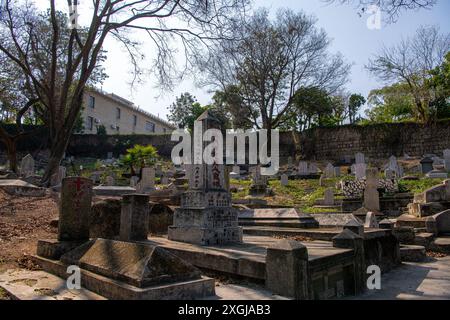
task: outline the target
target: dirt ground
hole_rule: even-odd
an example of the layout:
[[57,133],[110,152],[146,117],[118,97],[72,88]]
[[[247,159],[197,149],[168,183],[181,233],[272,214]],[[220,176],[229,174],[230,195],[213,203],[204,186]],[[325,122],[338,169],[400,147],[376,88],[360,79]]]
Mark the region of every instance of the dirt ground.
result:
[[34,254],[36,251],[36,244],[38,239],[55,238],[57,230],[50,226],[50,222],[58,217],[57,207],[53,199],[49,197],[41,198],[10,196],[0,189],[0,273],[8,269],[19,267],[31,268],[30,261],[24,258],[24,254]]

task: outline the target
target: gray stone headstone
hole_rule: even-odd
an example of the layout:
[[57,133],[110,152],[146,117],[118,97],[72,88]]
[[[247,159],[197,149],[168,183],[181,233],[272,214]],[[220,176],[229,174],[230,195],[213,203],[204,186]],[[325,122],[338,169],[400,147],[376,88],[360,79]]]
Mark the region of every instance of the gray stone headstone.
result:
[[356,153],[355,156],[355,163],[358,164],[365,164],[365,157],[363,153]]
[[355,172],[355,176],[357,180],[361,180],[365,178],[366,174],[367,165],[363,163],[358,163],[360,164],[355,164],[354,168]]
[[341,173],[340,167],[336,167],[334,168],[335,170],[335,177],[340,177]]
[[22,159],[20,169],[21,175],[24,177],[28,177],[34,175],[35,171],[35,162],[33,158],[30,154],[28,154],[23,158]]
[[378,174],[378,170],[375,168],[370,168],[366,170],[366,184],[364,192],[364,208],[370,211],[379,212],[380,210],[379,192],[377,191],[379,181]]
[[433,170],[433,160],[429,157],[425,157],[420,161],[421,167],[421,172],[424,174],[426,174]]
[[105,180],[105,185],[108,186],[114,186],[115,182],[114,178],[111,176],[107,176]]
[[281,185],[283,186],[287,186],[289,182],[289,179],[287,174],[282,174],[281,177]]
[[450,149],[447,149],[443,151],[444,160],[445,166],[446,171],[450,172]]
[[335,175],[335,170],[334,166],[330,163],[328,163],[324,171],[325,177],[328,178],[333,178]]
[[365,223],[364,227],[367,228],[379,228],[379,223],[378,225],[376,214],[373,212],[368,212],[366,215]]
[[324,205],[329,206],[335,205],[334,204],[334,190],[331,188],[329,188],[325,190],[324,201]]
[[113,153],[112,152],[108,152],[107,155],[107,159],[109,160],[113,158]]
[[139,179],[137,176],[132,176],[130,179],[130,187],[134,188],[135,187],[137,186]]
[[309,169],[308,169],[310,174],[317,174],[318,170],[318,167],[316,163],[310,163],[309,165]]
[[120,231],[120,241],[134,241],[147,240],[149,224],[149,197],[145,195],[130,194],[130,195],[123,195],[121,214]]
[[63,241],[80,241],[89,240],[89,223],[92,200],[92,189],[93,183],[91,179],[89,179],[78,177],[70,177],[62,179],[61,198],[59,216],[59,221],[58,240]]
[[304,161],[300,161],[298,167],[298,174],[302,176],[305,176],[309,174],[308,167],[308,162]]
[[154,168],[152,167],[146,167],[142,169],[142,175],[141,179],[139,183],[139,192],[141,192],[146,193],[154,190],[155,188],[155,179],[156,173]]

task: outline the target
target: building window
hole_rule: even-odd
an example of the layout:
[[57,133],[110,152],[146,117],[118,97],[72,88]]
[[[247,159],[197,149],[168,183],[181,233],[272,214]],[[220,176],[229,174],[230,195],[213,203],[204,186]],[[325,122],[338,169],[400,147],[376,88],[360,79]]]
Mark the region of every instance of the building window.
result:
[[121,117],[121,109],[120,108],[116,108],[116,119],[120,119]]
[[137,116],[135,115],[133,115],[133,126],[137,126]]
[[93,130],[94,122],[94,118],[89,116],[87,118],[87,129],[91,131]]
[[147,121],[146,124],[146,131],[151,132],[155,132],[155,124],[151,122]]
[[92,109],[96,108],[95,107],[95,97],[91,96],[89,96],[89,107]]

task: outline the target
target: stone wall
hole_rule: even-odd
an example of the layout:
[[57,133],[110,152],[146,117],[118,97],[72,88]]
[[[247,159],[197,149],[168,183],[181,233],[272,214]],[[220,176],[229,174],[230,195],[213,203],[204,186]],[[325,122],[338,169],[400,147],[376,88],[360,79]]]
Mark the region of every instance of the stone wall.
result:
[[428,153],[433,153],[442,156],[443,149],[450,149],[450,121],[443,121],[427,126],[413,123],[393,124],[385,124],[365,126],[345,126],[333,128],[319,128],[311,130],[298,134],[298,140],[301,141],[297,151],[303,158],[322,160],[326,159],[333,160],[341,160],[348,156],[354,156],[355,153],[362,152],[369,158],[387,158],[392,155],[399,156],[403,156],[405,153],[411,156],[421,156]]
[[[442,156],[443,149],[450,149],[450,121],[442,121],[426,126],[412,123],[371,125],[367,126],[344,126],[332,128],[316,128],[301,133],[291,132],[280,132],[280,156],[285,159],[290,156],[296,155],[309,160],[342,160],[348,157],[354,157],[355,153],[362,152],[369,158],[382,158],[387,159],[390,155],[402,156],[406,153],[411,156],[421,156],[428,153],[432,153]],[[177,143],[171,141],[170,134],[158,134],[154,135],[113,135],[109,136],[89,135],[73,135],[66,154],[82,157],[106,158],[107,152],[113,152],[114,156],[125,153],[126,149],[136,144],[150,144],[156,147],[160,155],[166,158],[170,158],[172,148]],[[20,154],[32,153],[32,155],[47,150],[47,138],[44,133],[19,142],[18,149]],[[0,159],[5,158],[4,147],[0,142]]]

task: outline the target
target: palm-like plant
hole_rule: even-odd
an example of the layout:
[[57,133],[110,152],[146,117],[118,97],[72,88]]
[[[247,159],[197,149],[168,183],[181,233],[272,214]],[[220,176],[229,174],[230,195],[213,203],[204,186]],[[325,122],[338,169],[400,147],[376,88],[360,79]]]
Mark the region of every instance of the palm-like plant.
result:
[[155,164],[159,156],[158,155],[156,148],[150,145],[145,146],[141,145],[136,145],[132,148],[128,149],[126,154],[121,161],[122,165],[129,167],[131,172],[131,175],[134,176],[136,175],[136,169],[139,168],[139,170],[147,166],[150,166]]

